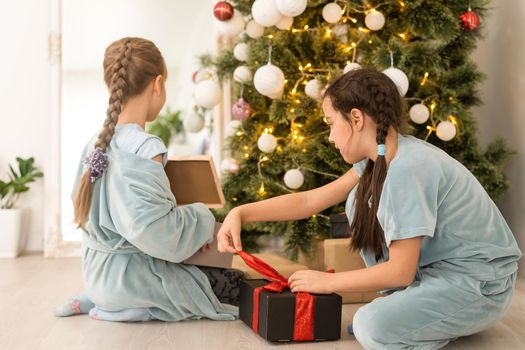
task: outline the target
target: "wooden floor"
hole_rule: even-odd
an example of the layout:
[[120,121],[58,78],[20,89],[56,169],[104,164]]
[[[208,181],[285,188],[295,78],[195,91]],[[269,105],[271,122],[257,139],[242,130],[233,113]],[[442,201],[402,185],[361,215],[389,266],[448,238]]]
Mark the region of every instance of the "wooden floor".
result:
[[[80,259],[45,259],[38,255],[30,255],[14,259],[0,259],[0,349],[80,349],[84,350],[127,349],[277,349],[362,349],[354,337],[347,334],[345,327],[350,322],[359,305],[343,305],[342,339],[335,342],[292,344],[270,344],[257,336],[240,321],[228,322],[220,322],[204,320],[174,323],[152,322],[130,324],[105,322],[93,320],[86,315],[64,318],[54,318],[53,309],[67,297],[76,294],[82,290]],[[513,299],[512,305],[503,320],[493,327],[476,335],[459,339],[445,349],[468,350],[512,350],[525,349],[525,278],[520,278]]]

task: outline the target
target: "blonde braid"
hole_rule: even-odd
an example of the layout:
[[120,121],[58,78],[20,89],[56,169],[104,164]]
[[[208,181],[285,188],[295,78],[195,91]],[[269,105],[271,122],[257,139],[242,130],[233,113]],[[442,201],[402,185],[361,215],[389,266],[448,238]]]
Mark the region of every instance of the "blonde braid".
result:
[[115,131],[115,128],[124,103],[127,98],[128,88],[128,79],[127,69],[131,59],[132,47],[130,38],[124,43],[124,47],[120,55],[116,60],[112,68],[112,74],[109,86],[110,93],[109,104],[107,111],[107,116],[104,122],[103,128],[95,144],[95,148],[99,148],[105,153]]

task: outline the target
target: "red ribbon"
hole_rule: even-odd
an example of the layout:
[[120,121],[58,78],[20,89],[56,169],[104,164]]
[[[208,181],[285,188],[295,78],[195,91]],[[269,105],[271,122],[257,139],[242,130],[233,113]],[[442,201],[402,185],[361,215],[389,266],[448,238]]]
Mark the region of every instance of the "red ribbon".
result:
[[[238,253],[248,266],[262,274],[272,282],[262,287],[255,288],[253,296],[253,309],[252,328],[256,334],[258,332],[259,298],[260,291],[264,290],[279,293],[290,287],[287,279],[270,266],[263,261],[252,255],[243,251],[238,251]],[[296,295],[296,303],[294,321],[294,328],[293,341],[309,341],[314,340],[314,321],[315,297],[309,293],[299,291]]]

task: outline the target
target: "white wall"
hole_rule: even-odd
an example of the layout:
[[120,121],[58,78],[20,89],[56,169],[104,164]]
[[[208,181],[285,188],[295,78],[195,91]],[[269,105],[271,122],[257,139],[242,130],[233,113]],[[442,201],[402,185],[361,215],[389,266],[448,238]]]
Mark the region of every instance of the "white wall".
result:
[[[473,110],[480,121],[480,139],[483,145],[487,145],[498,135],[506,139],[509,145],[518,152],[508,163],[506,173],[511,183],[511,189],[498,203],[500,209],[507,220],[522,250],[525,251],[525,104],[525,42],[522,37],[525,32],[525,0],[508,0],[504,1],[492,1],[491,5],[493,9],[485,25],[485,38],[479,45],[473,57],[478,64],[481,71],[487,74],[488,78],[481,84],[480,91],[484,105]],[[525,276],[525,259],[521,259],[520,264],[520,274]]]
[[[80,66],[101,67],[104,48],[112,41],[124,35],[140,35],[150,38],[158,45],[166,60],[171,64],[167,87],[169,94],[167,102],[173,108],[190,108],[192,104],[192,92],[191,73],[197,66],[196,56],[213,48],[212,13],[213,0],[185,1],[160,0],[146,4],[143,0],[116,0],[108,1],[96,0],[88,2],[63,0],[63,6],[77,13],[74,24],[69,22],[69,17],[64,18],[63,29],[69,29],[63,36],[64,46],[73,40],[83,44],[74,56],[63,57],[67,65],[66,70],[73,71]],[[0,104],[2,108],[0,115],[0,178],[6,179],[7,163],[14,163],[16,156],[35,157],[37,165],[48,175],[51,164],[50,145],[52,141],[49,137],[51,69],[48,59],[48,36],[51,26],[51,0],[2,1],[0,5],[0,36],[2,40],[2,53],[0,57]],[[53,183],[53,179],[46,177],[32,185],[31,191],[21,197],[18,206],[31,209],[31,219],[28,227],[29,235],[27,251],[43,250],[44,229],[45,183]],[[118,25],[112,18],[116,13],[124,19],[134,16],[143,20]],[[99,20],[91,20],[99,13]],[[67,193],[71,189],[62,189]]]
[[[8,162],[13,162],[16,156],[35,157],[38,165],[45,171],[49,166],[49,103],[50,69],[47,60],[47,36],[50,26],[50,0],[34,0],[30,1],[11,1],[0,10],[0,35],[2,39],[2,53],[0,57],[0,104],[2,108],[0,115],[0,178],[5,174]],[[525,159],[525,85],[525,44],[519,34],[525,32],[525,1],[521,0],[492,1],[494,9],[486,25],[486,38],[481,42],[473,56],[482,71],[488,74],[488,78],[480,87],[484,105],[474,110],[480,121],[481,143],[486,144],[497,135],[503,136],[518,153],[508,164],[507,171],[513,189],[498,203],[517,238],[521,248],[525,250]],[[31,208],[32,219],[29,226],[28,250],[41,250],[44,226],[43,209],[46,204],[44,193],[44,180],[32,185],[32,190],[20,199],[20,206]],[[525,262],[521,261],[521,273],[525,275]],[[54,179],[44,178],[50,183]]]
[[[49,163],[49,129],[48,124],[50,104],[49,92],[50,84],[50,66],[48,62],[48,34],[50,26],[50,0],[34,0],[32,1],[3,1],[0,11],[0,34],[2,46],[0,58],[0,105],[3,109],[0,113],[0,177],[5,178],[8,163],[14,163],[16,156],[35,157],[37,165],[45,171]],[[31,208],[31,219],[28,226],[29,236],[27,248],[31,250],[41,250],[44,226],[43,207],[47,204],[44,195],[44,181],[38,180],[29,192],[22,196],[18,206]],[[47,177],[46,181],[53,181]]]

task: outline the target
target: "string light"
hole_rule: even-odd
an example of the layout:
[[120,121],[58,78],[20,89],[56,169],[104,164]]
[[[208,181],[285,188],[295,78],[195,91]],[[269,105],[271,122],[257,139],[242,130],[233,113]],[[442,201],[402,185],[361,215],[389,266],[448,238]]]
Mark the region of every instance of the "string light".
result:
[[433,100],[430,106],[431,113],[433,113],[435,108],[436,108],[437,105],[438,104],[434,101]]
[[369,29],[361,27],[358,27],[358,30],[364,33],[369,33],[370,31]]
[[236,197],[232,197],[232,201],[237,202],[238,200],[238,198]]
[[428,138],[432,133],[433,132],[436,130],[435,128],[431,126],[428,126],[426,127],[428,131],[426,136],[425,139],[426,141]]
[[459,125],[459,123],[458,118],[453,115],[449,115],[448,118],[449,121],[453,123],[456,127],[456,129]]
[[258,193],[261,197],[265,195],[266,193],[264,185],[264,183],[262,182],[260,187],[258,191]]
[[423,77],[421,81],[420,82],[420,86],[424,86],[426,84],[429,74],[428,72],[425,72]]
[[249,154],[247,153],[245,153],[244,156],[244,158],[248,159],[249,158]]
[[236,134],[238,136],[242,136],[243,134],[243,132],[241,131],[237,131]]

